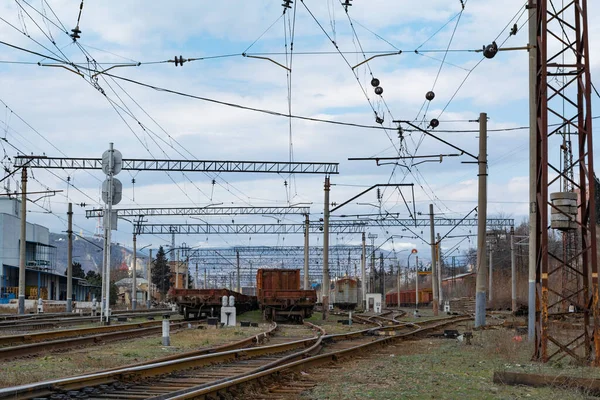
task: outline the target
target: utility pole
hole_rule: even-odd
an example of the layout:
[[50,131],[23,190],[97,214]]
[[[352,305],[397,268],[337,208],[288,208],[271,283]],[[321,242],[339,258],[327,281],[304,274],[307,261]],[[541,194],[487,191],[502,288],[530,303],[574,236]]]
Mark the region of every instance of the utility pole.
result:
[[416,257],[416,266],[415,271],[416,269],[416,274],[415,283],[416,281],[415,288],[415,295],[416,293],[415,302],[415,309],[418,310],[419,300],[419,289],[418,285],[419,281],[419,263],[418,254]]
[[73,257],[72,253],[73,251],[72,218],[73,218],[72,203],[68,203],[68,211],[67,213],[68,219],[67,236],[68,234],[67,263],[67,297],[66,310],[68,313],[72,312],[72,307],[73,289],[72,285],[73,277]]
[[401,280],[400,271],[400,264],[398,261],[397,268],[397,305],[398,311],[400,308],[400,284]]
[[107,245],[107,232],[106,225],[104,225],[103,233],[104,231],[103,240],[103,250],[104,248],[103,255],[102,272],[101,295],[101,309],[100,318],[101,323],[104,319],[106,304],[105,292],[106,278],[106,268],[108,264],[107,261],[107,251],[106,253]]
[[489,245],[490,246],[488,260],[489,258],[489,281],[488,292],[489,290],[488,296],[490,304],[492,303],[493,299],[493,249],[491,241]]
[[195,266],[195,276],[194,285],[194,289],[199,289],[199,283],[198,268],[198,264],[196,261]]
[[383,254],[384,253],[380,252],[380,265],[381,277],[380,281],[381,285],[382,301],[382,305],[385,306],[385,279],[384,258]]
[[26,266],[26,205],[27,197],[26,199],[27,187],[27,169],[23,166],[21,176],[21,189],[22,193],[21,202],[20,238],[19,270],[18,304],[18,314],[25,314],[25,300]]
[[433,303],[433,310],[434,316],[438,316],[439,306],[438,300],[439,298],[436,276],[437,278],[436,267],[436,245],[435,230],[434,219],[433,204],[429,204],[430,216],[430,236],[431,258],[431,271],[432,281]]
[[241,293],[241,286],[240,267],[240,258],[239,251],[236,251],[237,269],[237,292],[240,293]]
[[179,278],[179,271],[180,267],[179,260],[179,250],[176,250],[176,257],[175,261],[176,271],[176,276],[175,285],[174,285],[176,289],[178,288]]
[[537,256],[535,251],[536,247],[538,231],[536,213],[537,191],[536,180],[537,170],[536,166],[537,162],[537,92],[536,88],[537,76],[537,32],[538,28],[537,7],[536,1],[542,0],[529,0],[528,5],[529,61],[529,178],[529,200],[530,204],[529,211],[529,227],[528,280],[528,339],[531,343],[535,338],[536,302],[536,274]]
[[371,276],[369,280],[369,291],[374,293],[375,289],[375,251],[374,242],[378,235],[369,233],[367,238],[371,239],[371,246],[372,250],[371,257],[371,266],[370,270],[371,272]]
[[305,217],[304,241],[304,269],[303,274],[304,272],[303,286],[304,290],[309,290],[309,223],[310,223],[308,214],[306,214]]
[[513,315],[516,311],[517,306],[516,289],[516,269],[514,241],[514,227],[511,227],[510,236],[511,265],[511,308]]
[[485,263],[486,259],[486,229],[487,207],[487,113],[480,113],[479,122],[480,129],[479,138],[478,173],[478,219],[477,252],[476,287],[476,304],[475,327],[486,326],[486,286],[487,280]]
[[323,230],[324,234],[323,239],[323,269],[322,292],[323,297],[322,301],[323,309],[323,320],[327,319],[329,308],[329,202],[330,182],[330,178],[325,176],[324,191],[324,217]]
[[436,247],[437,251],[437,276],[438,290],[439,306],[443,308],[443,303],[444,299],[443,295],[442,274],[441,241],[441,236],[438,232],[437,237]]
[[362,298],[363,310],[366,310],[366,236],[364,231],[362,234],[362,244],[361,267],[361,280]]
[[[132,279],[132,291],[131,304],[132,310],[136,310],[137,306],[137,281],[136,283],[137,278],[136,274],[137,256],[137,236],[134,232],[133,236],[133,256]],[[134,225],[134,231],[136,230],[137,229]]]
[[151,309],[151,287],[152,283],[151,276],[151,272],[153,260],[152,255],[152,249],[149,250],[149,255],[147,273],[147,279],[148,283],[147,292],[147,309]]
[[204,281],[203,288],[206,289],[207,289],[207,269],[205,266],[204,271]]

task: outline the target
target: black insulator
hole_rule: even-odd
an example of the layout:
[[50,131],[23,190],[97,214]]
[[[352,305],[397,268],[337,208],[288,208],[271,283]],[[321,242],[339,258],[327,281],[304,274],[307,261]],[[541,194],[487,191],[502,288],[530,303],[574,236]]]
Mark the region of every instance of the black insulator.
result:
[[498,47],[495,41],[490,44],[486,46],[484,46],[483,50],[483,54],[486,58],[490,59],[494,58],[498,51]]
[[435,93],[432,91],[428,91],[425,96],[428,101],[432,101],[435,97]]
[[376,116],[376,123],[381,124],[383,124],[384,120],[384,119],[378,116]]
[[293,1],[291,0],[284,0],[284,3],[281,5],[285,8],[291,8],[291,5],[289,5],[293,3]]
[[371,83],[372,86],[374,87],[378,87],[380,83],[379,79],[375,78],[372,78]]
[[74,41],[75,40],[80,38],[80,34],[83,32],[79,29],[79,26],[76,26],[75,28],[70,31],[74,32],[69,36],[72,37]]
[[433,129],[435,129],[438,125],[439,127],[439,120],[434,118],[434,119],[431,120],[429,126]]
[[375,94],[380,95],[383,93],[383,88],[379,86],[377,87],[376,87],[374,91],[375,91]]
[[183,66],[184,62],[188,61],[186,59],[185,61],[181,55],[180,54],[179,59],[176,55],[174,59],[175,61],[175,65],[176,67],[180,65]]

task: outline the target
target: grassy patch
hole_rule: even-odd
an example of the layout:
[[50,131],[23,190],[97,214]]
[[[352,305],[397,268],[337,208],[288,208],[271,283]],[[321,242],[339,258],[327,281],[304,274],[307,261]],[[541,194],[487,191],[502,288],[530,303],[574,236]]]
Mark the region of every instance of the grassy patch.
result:
[[492,382],[493,372],[497,370],[543,373],[556,375],[565,374],[590,377],[600,375],[594,368],[566,365],[543,365],[531,362],[532,346],[526,342],[514,340],[514,333],[504,330],[476,332],[472,346],[454,340],[432,339],[397,343],[370,353],[366,359],[349,361],[330,368],[307,371],[310,376],[318,382],[317,386],[301,398],[320,399],[472,399],[514,399],[518,398],[547,399],[581,399],[586,397],[580,392],[555,388],[537,388],[497,385]]
[[69,349],[68,352],[53,353],[30,358],[0,363],[0,387],[12,386],[45,380],[92,372],[150,360],[177,353],[194,350],[240,340],[254,335],[265,330],[266,325],[262,325],[257,328],[243,328],[239,327],[218,329],[188,329],[171,333],[171,347],[162,347],[160,335],[116,342],[105,345],[76,349]]

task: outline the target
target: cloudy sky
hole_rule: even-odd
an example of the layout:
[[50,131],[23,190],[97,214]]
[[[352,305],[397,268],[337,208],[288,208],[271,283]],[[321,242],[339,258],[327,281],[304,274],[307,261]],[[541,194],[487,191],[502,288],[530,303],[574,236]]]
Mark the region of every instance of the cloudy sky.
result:
[[[10,158],[20,152],[60,157],[100,157],[110,142],[128,158],[165,159],[301,161],[339,162],[340,175],[332,175],[331,201],[339,204],[375,183],[414,183],[414,208],[426,218],[431,202],[437,217],[462,218],[477,205],[477,168],[469,156],[409,160],[377,166],[374,161],[347,161],[353,157],[426,156],[457,153],[458,151],[417,131],[399,131],[393,120],[408,120],[425,129],[434,117],[441,122],[433,133],[473,155],[478,153],[478,113],[488,112],[489,217],[509,216],[521,223],[528,211],[528,129],[512,129],[528,125],[528,55],[526,51],[501,52],[491,60],[474,51],[496,40],[503,48],[527,45],[527,14],[524,1],[441,0],[411,1],[354,0],[346,12],[339,0],[297,0],[284,15],[281,0],[225,1],[85,1],[79,23],[81,38],[75,43],[66,33],[77,25],[80,2],[72,0],[18,0],[0,2],[0,102],[0,127],[5,167],[11,170]],[[227,206],[310,204],[312,220],[323,216],[323,176],[300,175],[122,172],[117,177],[125,186],[120,208],[163,206],[201,207],[218,203]],[[100,206],[101,171],[34,170],[28,190],[64,190],[59,194],[29,204],[28,219],[58,232],[66,230],[66,203],[74,202],[76,229],[89,236],[96,231],[97,220],[85,220],[85,209]],[[345,206],[338,214],[399,213],[400,218],[410,218],[403,196],[412,210],[413,200],[411,191],[386,188],[379,199],[374,191]],[[302,244],[302,235],[179,236],[176,241],[205,246]],[[425,241],[399,228],[372,227],[368,232],[377,234],[376,246],[395,234],[383,247],[399,251],[417,247],[425,260],[430,255]],[[278,223],[274,217],[151,218],[151,223]],[[590,2],[590,46],[593,50],[600,41],[600,5]],[[472,237],[445,239],[442,249],[458,256],[475,243]],[[113,241],[131,244],[131,224],[122,220]],[[359,243],[360,235],[331,234],[331,244]],[[141,237],[138,246],[167,244],[171,238],[150,235]],[[293,115],[362,125],[358,127],[286,118],[290,111]],[[208,99],[284,114],[279,116],[218,104]],[[179,55],[192,60],[177,68],[170,60]],[[76,64],[83,77],[73,67],[57,68],[57,59]],[[378,78],[384,95],[375,95],[371,77]],[[600,60],[592,55],[592,79],[598,71]],[[453,236],[475,233],[475,229],[455,229]],[[18,180],[10,178],[2,183],[14,191]],[[297,224],[304,218],[289,216],[279,220]],[[429,231],[418,229],[413,233],[428,240]],[[401,53],[375,58],[355,68],[372,55]],[[322,244],[322,236],[312,235],[311,244]],[[429,90],[436,94],[431,103],[424,98]],[[515,23],[519,29],[516,35],[508,34]],[[89,76],[113,66],[109,73]],[[155,90],[147,86],[168,89],[174,93]],[[558,145],[550,157],[559,155]]]

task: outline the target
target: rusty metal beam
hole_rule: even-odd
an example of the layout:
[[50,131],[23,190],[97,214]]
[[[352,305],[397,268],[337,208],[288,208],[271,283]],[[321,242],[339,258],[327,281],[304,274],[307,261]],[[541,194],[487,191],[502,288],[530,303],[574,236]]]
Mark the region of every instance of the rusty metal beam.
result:
[[[553,358],[570,357],[580,363],[592,363],[598,367],[600,360],[600,346],[598,304],[598,283],[596,229],[595,181],[593,163],[591,92],[587,13],[587,0],[571,0],[564,6],[553,0],[538,0],[536,4],[531,0],[529,7],[536,7],[537,41],[536,111],[537,117],[536,150],[537,154],[535,173],[536,195],[535,213],[536,217],[535,235],[537,239],[534,250],[536,261],[536,311],[534,359],[545,362]],[[556,248],[549,248],[549,211],[553,210],[555,216],[557,207],[548,201],[550,192],[578,192],[577,207],[578,215],[573,217],[573,229],[565,229],[565,244]],[[569,305],[577,305],[582,313],[583,323],[573,325],[572,329],[555,329],[549,315],[565,309]],[[549,152],[558,148],[564,152],[562,169],[555,168],[556,160],[549,160]],[[570,289],[564,285],[576,283],[577,287]],[[559,126],[550,132],[549,124]],[[582,243],[579,248],[569,243]],[[571,146],[571,137],[577,142]],[[573,281],[572,276],[582,281]]]

